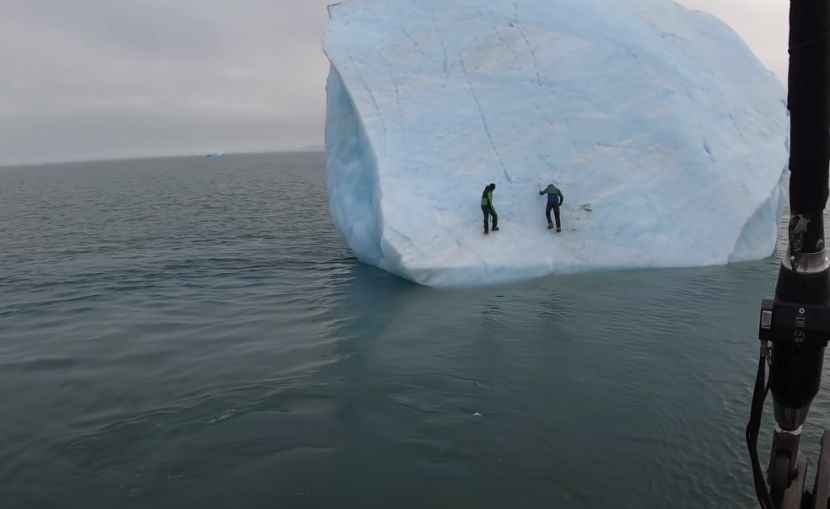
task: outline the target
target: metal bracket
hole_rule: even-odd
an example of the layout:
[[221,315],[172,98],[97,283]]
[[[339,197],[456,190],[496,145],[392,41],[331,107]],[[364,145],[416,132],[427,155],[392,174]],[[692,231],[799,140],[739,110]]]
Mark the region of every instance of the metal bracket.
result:
[[826,431],[822,434],[820,455],[817,464],[817,470],[813,489],[807,509],[827,509],[830,496],[830,434]]
[[807,461],[803,454],[799,454],[796,465],[796,476],[791,482],[790,486],[785,491],[781,505],[781,509],[800,509],[805,493],[804,489],[806,484],[807,468]]

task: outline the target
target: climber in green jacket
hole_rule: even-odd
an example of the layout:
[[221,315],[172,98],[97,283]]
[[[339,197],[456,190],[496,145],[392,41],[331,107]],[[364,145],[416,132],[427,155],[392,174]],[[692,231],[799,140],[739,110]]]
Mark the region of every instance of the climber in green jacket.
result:
[[554,213],[556,226],[556,231],[561,233],[560,214],[560,207],[564,201],[563,195],[559,189],[551,183],[544,190],[540,190],[539,194],[541,195],[548,194],[547,199],[546,214],[548,225],[548,229],[553,229],[553,224],[551,220],[551,209]]
[[491,183],[485,187],[483,193],[482,192],[481,206],[484,218],[484,233],[485,235],[489,233],[489,218],[492,217],[492,231],[499,231],[498,224],[498,216],[493,206],[493,192],[497,186],[493,183]]

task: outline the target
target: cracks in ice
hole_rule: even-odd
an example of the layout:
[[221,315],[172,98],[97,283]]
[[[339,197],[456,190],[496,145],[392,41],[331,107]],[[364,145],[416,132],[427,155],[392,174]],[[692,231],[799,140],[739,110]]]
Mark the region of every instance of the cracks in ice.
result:
[[[535,50],[525,33],[521,27],[521,21],[519,18],[519,11],[518,2],[513,2],[514,13],[512,26],[517,30],[529,51],[534,68],[537,86],[542,87],[544,86],[539,68]],[[549,126],[554,127],[555,125],[553,122],[535,99],[531,99],[531,103],[542,116],[544,120]],[[511,52],[518,57],[513,48],[511,47]],[[575,148],[576,146],[572,136],[570,137]],[[569,132],[570,127],[568,126]]]
[[[399,85],[400,84],[397,78],[392,78],[392,83],[395,93],[396,107],[400,121],[401,131],[401,135],[404,141],[407,137],[406,124],[401,103]],[[391,64],[382,52],[379,52],[380,57],[391,73],[393,69]]]
[[402,109],[401,105],[399,87],[397,83],[393,83],[394,88],[396,100],[396,104],[400,119],[401,123],[402,132],[402,136],[405,141],[406,138],[406,123],[404,118]]
[[431,16],[433,31],[438,39],[439,43],[441,47],[443,59],[443,71],[442,69],[445,84],[448,76],[448,56],[446,46],[442,36],[439,32],[437,28],[437,24],[434,11],[435,10],[431,11]]
[[732,124],[739,136],[744,137],[744,133],[743,132],[739,127],[736,120],[734,115],[731,109],[728,109],[728,114]]
[[[555,93],[555,87],[548,87],[552,89],[551,93],[553,97],[552,103],[563,123],[569,134],[569,138],[573,147],[575,151],[578,151],[578,148],[575,135],[568,118],[564,113],[559,105],[555,100],[559,98]],[[551,122],[546,116],[545,119]]]
[[550,127],[554,128],[555,126],[554,122],[550,119],[548,115],[539,104],[535,99],[531,98],[531,103],[535,108],[541,115],[543,119]]
[[[374,94],[366,81],[365,81],[361,75],[359,78],[361,84],[368,94],[370,99],[372,102],[377,116],[381,124],[382,131],[385,136],[387,129],[385,122],[381,113],[380,107]],[[347,52],[348,57],[353,68],[359,68],[350,52]]]
[[[421,257],[425,257],[429,255],[424,250],[420,248],[419,244],[414,241],[411,237],[403,232],[399,229],[395,227],[390,225],[386,225],[385,227],[387,231],[398,236],[405,242],[409,244],[414,251],[418,253]],[[400,256],[400,252],[398,249],[398,253]]]
[[491,148],[497,159],[507,181],[511,183],[513,182],[511,177],[505,166],[491,133],[484,113],[482,109],[480,101],[469,77],[463,56],[459,61],[466,81],[480,116],[483,128],[488,138]]
[[522,29],[519,17],[519,10],[518,3],[514,1],[514,26],[522,38],[530,53],[536,76],[536,84],[541,87],[543,86],[541,75],[539,70],[536,52],[525,33]]
[[498,33],[497,37],[504,47],[508,48],[512,54],[514,58],[518,61],[522,58],[521,57],[513,45],[508,42],[501,33]]
[[408,39],[414,46],[422,56],[426,56],[426,54],[423,49],[419,44],[411,35],[407,30],[402,28],[401,31]]
[[374,108],[381,123],[384,133],[386,132],[386,128],[380,109],[379,105],[371,89],[363,78],[359,79],[367,92],[373,104]]
[[644,155],[662,155],[670,157],[677,157],[677,152],[656,147],[656,146],[647,148],[602,142],[598,142],[593,145],[599,148],[626,151]]

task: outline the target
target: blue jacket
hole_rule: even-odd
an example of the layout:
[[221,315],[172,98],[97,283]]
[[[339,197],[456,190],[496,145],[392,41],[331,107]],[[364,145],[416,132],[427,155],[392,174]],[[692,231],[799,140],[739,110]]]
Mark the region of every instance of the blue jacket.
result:
[[558,205],[562,205],[564,198],[560,190],[555,186],[551,184],[547,186],[547,188],[539,192],[540,195],[547,194],[548,203],[552,203]]

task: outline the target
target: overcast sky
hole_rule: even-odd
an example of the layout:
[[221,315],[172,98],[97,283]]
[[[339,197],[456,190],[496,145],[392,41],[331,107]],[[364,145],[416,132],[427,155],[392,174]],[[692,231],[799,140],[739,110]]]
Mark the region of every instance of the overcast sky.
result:
[[[0,164],[229,151],[292,149],[322,144],[327,64],[320,48],[327,17],[325,6],[333,0],[0,0]],[[687,7],[712,11],[741,34],[763,62],[784,81],[787,65],[787,0],[681,0]]]

